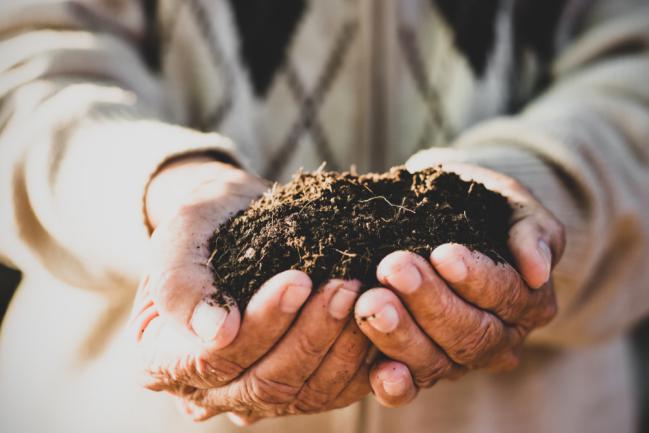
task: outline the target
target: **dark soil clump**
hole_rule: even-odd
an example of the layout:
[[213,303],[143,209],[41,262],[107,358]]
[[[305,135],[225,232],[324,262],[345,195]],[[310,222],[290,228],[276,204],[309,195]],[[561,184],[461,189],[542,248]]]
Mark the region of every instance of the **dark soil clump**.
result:
[[464,244],[470,249],[480,251],[498,262],[510,259],[507,248],[508,228],[512,210],[504,196],[486,189],[481,183],[462,181],[458,175],[430,169],[412,174],[399,166],[384,174],[357,175],[331,172],[298,173],[290,183],[278,186],[224,223],[216,231],[210,246],[213,253],[209,261],[218,291],[211,298],[220,305],[235,302],[242,311],[261,284],[277,273],[290,269],[302,270],[308,274],[316,287],[331,278],[359,279],[366,289],[378,284],[375,274],[378,263],[388,254],[397,250],[409,250],[427,258],[435,247],[448,242]]

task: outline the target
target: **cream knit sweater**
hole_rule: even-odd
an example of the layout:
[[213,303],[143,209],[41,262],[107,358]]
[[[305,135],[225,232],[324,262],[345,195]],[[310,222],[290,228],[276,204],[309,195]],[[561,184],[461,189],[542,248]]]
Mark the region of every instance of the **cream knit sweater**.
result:
[[[223,416],[196,426],[177,413],[170,398],[139,389],[124,324],[147,256],[148,235],[142,213],[142,197],[148,180],[162,162],[175,155],[208,150],[230,155],[251,171],[282,181],[301,165],[310,170],[326,159],[334,168],[356,164],[359,171],[380,170],[405,161],[413,169],[449,160],[469,161],[491,167],[520,179],[567,226],[568,248],[554,275],[561,312],[554,323],[532,334],[520,369],[500,376],[477,372],[458,382],[441,382],[404,409],[383,410],[371,398],[343,410],[319,415],[266,421],[249,429],[260,432],[556,432],[623,433],[633,431],[635,403],[632,361],[626,342],[626,332],[649,311],[649,6],[642,0],[568,0],[558,22],[550,68],[551,85],[533,98],[544,63],[528,51],[515,61],[510,14],[515,0],[505,1],[494,17],[495,41],[485,68],[480,73],[454,44],[453,31],[429,0],[311,0],[297,23],[284,61],[265,88],[256,87],[256,75],[239,56],[244,44],[237,31],[238,16],[226,0],[160,0],[153,20],[140,2],[125,0],[2,0],[0,7],[0,256],[26,275],[4,320],[0,338],[0,432],[235,432]],[[147,63],[141,53],[145,45],[160,55]],[[512,99],[524,104],[523,111],[507,111]]]

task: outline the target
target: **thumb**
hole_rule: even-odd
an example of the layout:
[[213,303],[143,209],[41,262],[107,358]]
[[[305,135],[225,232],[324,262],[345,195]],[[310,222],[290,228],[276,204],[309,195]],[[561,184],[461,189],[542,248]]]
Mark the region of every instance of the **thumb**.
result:
[[210,297],[218,290],[213,283],[213,277],[208,263],[210,255],[209,241],[215,227],[223,218],[223,207],[209,202],[204,202],[182,208],[175,216],[160,224],[152,236],[152,244],[150,282],[151,295],[161,315],[171,318],[172,322],[207,344],[213,349],[220,349],[231,343],[237,335],[241,319],[240,314],[234,302],[230,302],[226,305],[220,305]]

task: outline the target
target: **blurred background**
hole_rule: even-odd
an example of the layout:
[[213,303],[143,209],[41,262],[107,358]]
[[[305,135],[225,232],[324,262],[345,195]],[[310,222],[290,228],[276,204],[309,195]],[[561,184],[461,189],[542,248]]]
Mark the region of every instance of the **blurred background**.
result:
[[[638,352],[639,388],[642,395],[640,412],[641,414],[639,433],[649,433],[649,319],[636,328],[633,334],[634,348]],[[0,322],[5,313],[14,292],[20,281],[21,275],[17,270],[11,269],[0,265]]]

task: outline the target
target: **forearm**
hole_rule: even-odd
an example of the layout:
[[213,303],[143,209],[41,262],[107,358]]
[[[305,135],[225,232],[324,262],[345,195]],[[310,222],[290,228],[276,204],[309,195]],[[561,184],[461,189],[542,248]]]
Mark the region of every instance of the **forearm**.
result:
[[[609,40],[601,37],[602,30],[588,34],[557,63],[559,78],[554,86],[519,115],[481,125],[461,137],[449,157],[482,164],[510,175],[525,184],[566,226],[567,250],[553,275],[561,313],[551,325],[532,334],[532,341],[556,344],[577,344],[595,341],[624,332],[647,314],[648,308],[646,283],[649,279],[649,220],[649,191],[649,81],[649,57],[645,33],[635,31],[633,21],[626,27],[613,21],[609,27],[621,29],[619,35],[611,33]],[[615,44],[598,53],[592,38],[610,41],[617,37],[620,45],[635,41],[636,52],[610,58],[606,55]],[[410,161],[411,167],[427,163],[423,152]],[[648,15],[638,13],[646,22],[645,29],[649,27]]]
[[[102,22],[102,31],[92,32],[67,3],[54,2],[35,14],[31,22],[24,12],[19,27],[7,20],[0,32],[0,88],[2,129],[0,137],[0,184],[1,192],[3,237],[0,246],[1,254],[22,267],[45,266],[55,275],[77,286],[103,288],[136,281],[140,274],[147,246],[148,233],[143,214],[143,195],[150,177],[164,161],[181,154],[206,151],[226,155],[232,150],[231,142],[216,134],[204,134],[174,125],[163,109],[161,84],[140,58],[137,45],[143,23],[138,21],[137,2],[121,11],[130,17],[128,28],[122,28],[117,16],[106,16],[104,8],[89,6],[85,13],[97,13]],[[9,15],[22,11],[22,7],[7,5]]]

